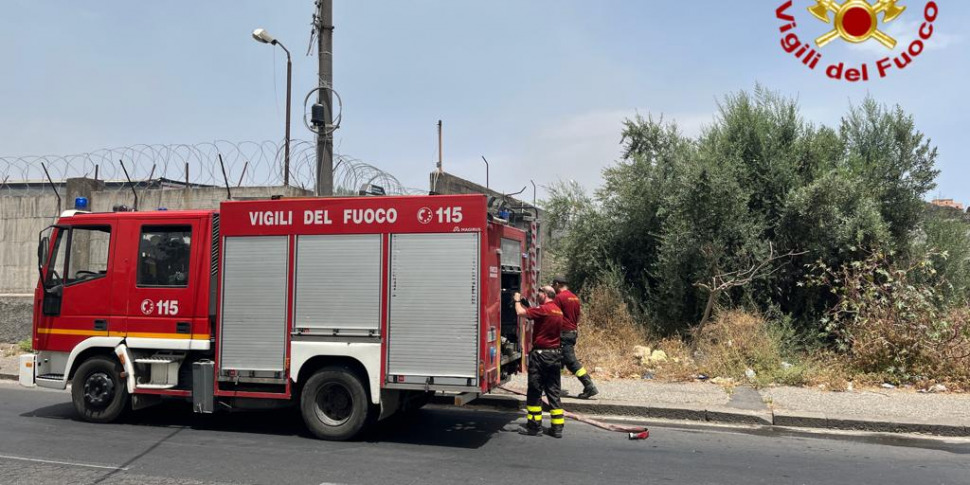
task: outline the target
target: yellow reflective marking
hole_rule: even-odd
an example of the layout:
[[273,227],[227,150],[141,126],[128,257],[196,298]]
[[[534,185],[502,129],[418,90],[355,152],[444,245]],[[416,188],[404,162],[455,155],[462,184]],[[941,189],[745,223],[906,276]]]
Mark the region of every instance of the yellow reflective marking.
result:
[[84,330],[66,329],[59,329],[39,328],[37,331],[42,334],[61,335],[97,336],[110,336],[109,332],[105,331]]
[[581,368],[575,373],[576,377],[582,377],[586,375],[587,373],[586,369],[585,368]]
[[550,415],[555,416],[564,415],[564,410],[562,409],[554,409],[550,411]]
[[531,413],[541,413],[542,411],[542,407],[540,406],[527,406],[527,410]]
[[564,424],[565,423],[565,419],[563,418],[552,418],[551,420],[551,424],[556,425]]

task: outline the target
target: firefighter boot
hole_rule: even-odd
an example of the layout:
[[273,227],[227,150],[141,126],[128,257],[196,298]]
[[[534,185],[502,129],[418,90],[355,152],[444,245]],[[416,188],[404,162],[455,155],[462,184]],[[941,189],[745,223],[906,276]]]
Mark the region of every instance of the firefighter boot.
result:
[[562,424],[553,424],[547,431],[546,429],[546,434],[554,438],[560,439],[563,437],[563,433],[564,425]]
[[599,392],[589,375],[582,375],[579,379],[583,385],[585,390],[576,397],[579,399],[589,399],[598,394]]
[[539,436],[542,432],[542,428],[541,424],[530,420],[523,426],[520,426],[519,430],[519,434],[529,436]]

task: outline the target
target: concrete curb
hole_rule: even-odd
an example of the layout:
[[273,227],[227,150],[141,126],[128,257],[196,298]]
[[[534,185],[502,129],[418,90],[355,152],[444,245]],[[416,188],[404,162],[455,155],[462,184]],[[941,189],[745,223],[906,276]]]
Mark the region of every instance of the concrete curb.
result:
[[[755,411],[715,406],[706,408],[687,405],[668,407],[630,404],[625,402],[599,400],[585,401],[566,399],[563,406],[570,411],[590,415],[627,417],[647,419],[694,421],[729,424],[859,431],[891,433],[914,433],[950,437],[970,437],[970,421],[944,422],[929,420],[918,422],[902,422],[886,418],[867,418],[844,416],[836,416],[800,411],[776,410]],[[525,398],[520,396],[498,395],[487,395],[473,401],[467,407],[489,408],[510,411],[525,410]],[[436,405],[454,405],[454,397],[438,395],[431,401]],[[0,373],[0,380],[19,381],[18,375]]]
[[[623,402],[599,400],[595,401],[584,401],[564,399],[564,409],[578,413],[603,416],[617,416],[647,419],[680,420],[730,424],[878,432],[891,433],[915,433],[951,437],[970,437],[970,422],[943,422],[928,420],[921,422],[903,422],[887,417],[863,418],[859,417],[826,415],[814,413],[780,410],[751,411],[720,406],[700,407],[685,405],[673,407],[640,405]],[[470,403],[468,407],[481,407],[505,410],[524,410],[525,398],[520,396],[486,395]],[[447,396],[437,396],[433,402],[437,404],[453,404],[453,400]]]

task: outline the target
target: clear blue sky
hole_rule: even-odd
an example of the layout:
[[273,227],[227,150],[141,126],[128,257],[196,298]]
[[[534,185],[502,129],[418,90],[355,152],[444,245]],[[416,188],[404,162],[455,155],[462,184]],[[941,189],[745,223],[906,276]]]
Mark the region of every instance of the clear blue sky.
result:
[[[446,170],[484,183],[483,154],[490,159],[492,187],[515,192],[534,178],[541,185],[564,177],[593,188],[602,168],[617,157],[621,121],[636,112],[677,120],[687,133],[696,133],[711,120],[719,97],[729,92],[753,88],[756,82],[799,99],[804,114],[813,121],[835,125],[850,103],[860,101],[869,93],[882,103],[901,104],[940,149],[938,194],[970,203],[967,80],[970,73],[970,5],[965,1],[943,0],[932,45],[912,66],[888,79],[855,85],[831,81],[808,70],[781,50],[774,10],[782,1],[499,0],[483,1],[429,0],[335,0],[335,84],[345,103],[344,123],[336,138],[339,152],[373,163],[395,174],[406,186],[425,187],[435,159],[435,122],[445,120]],[[250,39],[252,29],[264,26],[295,53],[294,111],[298,121],[304,94],[315,84],[316,58],[305,57],[313,0],[260,1],[70,2],[7,0],[0,20],[3,74],[0,79],[0,155],[68,154],[135,144],[281,139],[284,109],[284,58],[280,51]],[[826,59],[875,60],[885,49],[875,46],[851,47],[839,42],[825,50]],[[910,9],[887,30],[904,38],[917,28],[924,1],[902,0]],[[826,27],[806,13],[811,0],[796,0],[794,11],[804,38],[817,36]],[[296,120],[294,138],[311,138]]]

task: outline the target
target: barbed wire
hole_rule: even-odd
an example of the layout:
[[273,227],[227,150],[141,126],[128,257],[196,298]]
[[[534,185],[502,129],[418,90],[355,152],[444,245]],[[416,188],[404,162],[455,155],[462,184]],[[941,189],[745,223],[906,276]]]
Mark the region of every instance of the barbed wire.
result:
[[[103,149],[72,155],[20,156],[16,157],[0,156],[0,196],[35,195],[51,191],[44,169],[48,171],[52,180],[59,184],[70,178],[89,178],[104,181],[106,190],[128,190],[127,179],[119,161],[123,161],[125,169],[136,186],[163,188],[189,188],[222,187],[228,182],[233,187],[280,186],[283,181],[283,144],[275,141],[250,141],[234,142],[219,140],[211,142],[192,144],[145,144]],[[344,155],[334,155],[334,192],[341,195],[354,194],[365,184],[382,186],[389,195],[427,193],[423,190],[404,187],[395,176],[369,163]],[[315,187],[316,169],[315,142],[291,139],[289,178],[290,186],[311,190]],[[219,162],[220,154],[225,166],[225,178]]]

